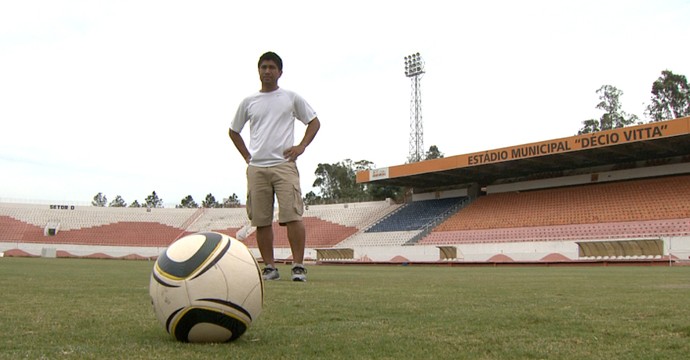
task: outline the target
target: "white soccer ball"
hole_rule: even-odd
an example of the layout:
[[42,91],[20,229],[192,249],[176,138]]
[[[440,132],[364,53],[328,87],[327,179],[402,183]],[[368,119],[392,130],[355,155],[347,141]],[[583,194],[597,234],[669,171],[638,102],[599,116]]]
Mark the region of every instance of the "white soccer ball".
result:
[[149,291],[154,311],[158,320],[175,339],[186,342],[226,342],[235,340],[243,334],[258,317],[263,307],[263,282],[259,266],[249,249],[242,242],[223,234],[212,232],[203,232],[182,237],[169,246],[158,258],[152,271]]

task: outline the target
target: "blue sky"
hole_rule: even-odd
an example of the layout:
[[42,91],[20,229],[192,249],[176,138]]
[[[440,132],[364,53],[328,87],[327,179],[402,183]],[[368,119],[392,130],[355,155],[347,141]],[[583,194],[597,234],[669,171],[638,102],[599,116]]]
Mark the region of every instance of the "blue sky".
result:
[[[598,118],[596,89],[608,83],[623,91],[621,99],[624,111],[642,116],[653,83],[664,69],[689,76],[690,1],[494,1],[490,2],[408,1],[288,1],[237,2],[221,1],[28,1],[0,2],[0,174],[0,201],[15,200],[74,204],[87,203],[100,191],[110,200],[121,194],[127,203],[143,199],[154,190],[171,207],[188,194],[199,202],[210,192],[219,200],[234,193],[245,198],[245,164],[226,135],[228,127],[240,99],[259,89],[256,63],[261,53],[270,50],[282,55],[285,65],[280,85],[303,95],[316,110],[322,122],[321,132],[299,161],[304,193],[311,191],[317,164],[366,159],[381,167],[403,164],[408,156],[410,80],[404,76],[404,56],[419,51],[427,64],[421,83],[425,149],[434,144],[448,156],[574,135],[586,119]],[[297,123],[296,132],[300,138],[305,127]]]

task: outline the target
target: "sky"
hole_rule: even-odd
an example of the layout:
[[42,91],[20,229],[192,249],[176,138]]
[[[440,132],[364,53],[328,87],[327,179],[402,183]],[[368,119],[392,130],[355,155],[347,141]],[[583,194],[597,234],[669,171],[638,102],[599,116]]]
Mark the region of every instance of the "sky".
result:
[[[275,50],[285,62],[280,86],[300,93],[315,109],[322,125],[317,137],[298,160],[303,193],[320,190],[312,187],[318,163],[367,160],[380,167],[404,164],[409,154],[411,81],[404,73],[404,57],[419,51],[426,66],[421,82],[424,149],[435,144],[446,157],[575,135],[586,119],[599,119],[597,88],[610,84],[622,91],[622,109],[644,119],[644,109],[651,99],[651,85],[665,69],[690,77],[690,1],[655,0],[597,1],[434,1],[281,1],[25,0],[0,3],[0,201],[84,205],[100,192],[111,202],[118,194],[128,203],[142,201],[154,191],[171,208],[189,194],[199,203],[210,193],[219,201],[235,193],[244,202],[246,191],[245,163],[226,134],[240,100],[260,89],[256,62],[262,53]],[[296,143],[307,128],[296,122]],[[241,133],[247,140],[249,127]]]

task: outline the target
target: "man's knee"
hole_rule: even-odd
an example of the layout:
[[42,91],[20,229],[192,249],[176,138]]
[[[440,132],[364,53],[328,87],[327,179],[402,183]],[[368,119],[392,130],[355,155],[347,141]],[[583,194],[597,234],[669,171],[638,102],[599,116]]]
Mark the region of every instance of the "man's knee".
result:
[[286,226],[289,227],[299,227],[304,225],[302,220],[291,220],[293,221],[289,221],[283,224]]

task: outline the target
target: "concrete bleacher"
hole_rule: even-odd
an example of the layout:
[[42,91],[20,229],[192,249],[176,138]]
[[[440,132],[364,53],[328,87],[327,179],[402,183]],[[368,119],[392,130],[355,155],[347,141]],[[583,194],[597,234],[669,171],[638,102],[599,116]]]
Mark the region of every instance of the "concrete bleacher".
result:
[[414,237],[420,234],[421,230],[414,230],[410,231],[363,232],[358,233],[343,241],[337,244],[338,247],[376,246],[400,246],[404,245]]
[[[303,220],[305,226],[306,236],[306,242],[308,247],[317,248],[332,247],[357,232],[357,228],[344,226],[332,223],[313,217],[304,217]],[[273,222],[274,242],[274,246],[278,248],[289,248],[289,244],[286,227],[277,225],[279,223]],[[256,237],[256,233],[252,232],[243,242],[249,247],[257,247]]]
[[234,232],[246,225],[248,221],[245,208],[205,208],[200,210],[200,216],[185,228],[188,232],[211,231],[216,231],[225,233]]
[[10,242],[59,244],[141,246],[166,246],[186,232],[186,225],[197,213],[198,209],[171,209],[159,208],[153,209],[135,208],[93,207],[78,206],[54,208],[48,205],[34,205],[7,203],[0,203],[0,241]]
[[369,202],[338,204],[314,205],[307,207],[304,214],[305,217],[315,217],[327,221],[345,226],[354,227],[361,229],[369,226],[379,219],[394,211],[401,206],[387,201],[371,201]]
[[365,231],[369,233],[399,231],[411,231],[423,229],[441,220],[456,210],[468,201],[468,197],[455,197],[448,198],[418,201],[408,203],[401,207]]
[[[86,245],[90,246],[165,247],[181,236],[198,231],[215,231],[234,236],[241,229],[250,227],[245,208],[192,209],[164,208],[149,209],[143,208],[120,208],[75,206],[56,208],[47,205],[0,203],[0,242]],[[309,247],[333,246],[368,226],[377,219],[391,212],[399,206],[388,201],[378,201],[348,204],[314,205],[308,207],[304,215]],[[289,247],[285,228],[274,222],[276,247]],[[255,233],[250,233],[245,241],[249,247],[256,246]],[[47,228],[52,228],[55,232],[48,237]]]
[[553,225],[640,221],[667,219],[690,218],[690,176],[680,176],[662,178],[633,180],[620,182],[522,192],[500,193],[482,197],[438,227],[437,231],[472,229]]
[[499,193],[482,197],[449,218],[438,226],[417,244],[440,244],[511,241],[531,241],[608,238],[642,237],[651,235],[684,236],[690,234],[690,176],[676,176],[662,178],[635,180],[620,182],[522,192]]
[[417,243],[420,245],[439,245],[479,243],[537,241],[572,240],[612,239],[643,238],[658,236],[690,236],[690,219],[674,219],[670,220],[659,220],[635,222],[605,223],[526,227],[446,231],[433,231]]
[[63,208],[52,208],[48,205],[41,205],[6,203],[0,203],[0,216],[5,216],[19,220],[28,224],[43,227],[50,222],[59,223],[62,230],[71,230],[99,226],[121,222],[155,222],[174,227],[181,227],[198,209],[173,209],[163,208],[149,209],[145,208],[109,207],[98,207],[78,206]]
[[[400,206],[387,201],[373,202],[319,205],[310,205],[303,214],[303,220],[305,224],[307,246],[313,248],[322,248],[333,247],[352,236],[359,233],[378,219],[390,213]],[[289,247],[286,228],[281,226],[274,222],[274,247]],[[256,247],[256,234],[252,232],[244,241],[249,247]]]
[[469,202],[468,197],[451,197],[440,199],[423,200],[396,206],[388,210],[387,214],[382,214],[374,219],[369,227],[362,227],[363,231],[359,231],[336,245],[338,247],[346,247],[371,246],[375,247],[394,246],[401,246],[407,244],[420,235],[423,231],[427,231],[462,206]]

